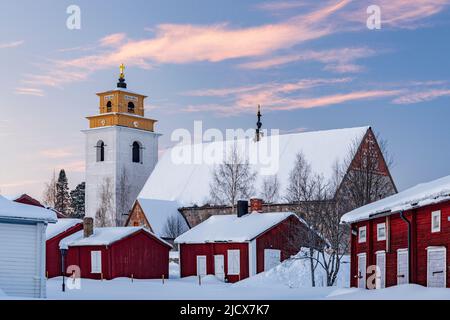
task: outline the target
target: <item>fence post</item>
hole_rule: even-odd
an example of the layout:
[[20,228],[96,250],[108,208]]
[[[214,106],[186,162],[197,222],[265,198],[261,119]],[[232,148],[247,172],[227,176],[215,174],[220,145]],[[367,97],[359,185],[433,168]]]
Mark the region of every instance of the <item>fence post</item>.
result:
[[134,274],[131,274],[131,282],[134,282]]
[[165,277],[163,273],[162,275],[162,284],[166,283],[165,282]]
[[199,282],[199,286],[201,286],[201,275],[199,275],[198,278]]

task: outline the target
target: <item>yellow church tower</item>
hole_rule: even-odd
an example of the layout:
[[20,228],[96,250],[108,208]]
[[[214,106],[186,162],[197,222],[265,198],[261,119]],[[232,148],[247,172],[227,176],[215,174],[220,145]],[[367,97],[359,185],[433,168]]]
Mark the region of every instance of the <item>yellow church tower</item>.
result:
[[124,225],[132,205],[158,161],[158,140],[160,135],[154,131],[157,120],[145,117],[144,102],[147,96],[128,90],[124,73],[125,67],[122,63],[120,67],[120,74],[117,87],[112,90],[97,93],[99,100],[99,110],[98,114],[87,117],[90,129],[82,131],[86,134],[86,216],[93,217],[97,226],[119,226]]

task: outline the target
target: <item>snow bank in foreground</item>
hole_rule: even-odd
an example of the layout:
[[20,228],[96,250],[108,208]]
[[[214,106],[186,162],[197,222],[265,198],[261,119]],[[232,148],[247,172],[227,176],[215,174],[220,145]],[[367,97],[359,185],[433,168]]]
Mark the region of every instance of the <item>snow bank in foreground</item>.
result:
[[[290,288],[312,287],[310,265],[310,260],[301,257],[304,257],[305,248],[294,257],[285,261],[276,267],[268,271],[261,273],[237,283],[235,286],[250,287],[286,286]],[[336,284],[337,287],[349,287],[350,267],[350,260],[349,256],[343,256]],[[326,273],[322,266],[318,265],[315,271],[316,286],[321,287],[326,286]]]

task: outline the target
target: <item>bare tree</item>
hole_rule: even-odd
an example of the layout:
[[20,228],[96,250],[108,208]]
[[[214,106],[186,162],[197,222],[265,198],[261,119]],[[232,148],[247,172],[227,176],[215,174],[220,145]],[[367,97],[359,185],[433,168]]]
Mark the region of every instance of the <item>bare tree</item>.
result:
[[[314,288],[315,284],[315,271],[318,265],[319,261],[318,257],[319,253],[322,248],[318,242],[319,235],[318,231],[321,226],[322,215],[321,214],[325,207],[329,197],[328,191],[328,187],[322,176],[312,174],[310,165],[307,162],[302,153],[298,153],[293,168],[290,173],[289,180],[289,184],[287,189],[286,200],[295,205],[295,209],[297,214],[306,221],[307,227],[304,245],[310,249],[307,257],[310,261],[311,283]],[[306,232],[302,229],[297,232]]]
[[121,173],[119,179],[118,187],[116,196],[117,206],[117,211],[115,217],[115,226],[122,226],[124,223],[124,217],[129,214],[130,211],[133,204],[134,199],[131,199],[131,186],[128,180],[127,172],[125,168],[122,168]]
[[56,196],[57,192],[56,187],[57,182],[56,177],[55,170],[51,179],[50,182],[46,183],[44,188],[43,197],[42,199],[44,204],[48,207],[55,208],[56,202]]
[[265,203],[270,204],[275,203],[279,200],[279,196],[280,184],[277,175],[272,175],[274,176],[268,176],[264,178],[262,184],[261,197],[264,201]]
[[166,238],[175,239],[185,231],[185,224],[182,219],[179,215],[174,215],[170,217],[169,217],[164,228],[164,232]]
[[113,203],[113,187],[112,180],[110,177],[106,177],[100,187],[99,193],[99,197],[100,203],[98,208],[96,212],[96,216],[95,223],[97,227],[109,227],[113,226],[114,222]]
[[249,163],[244,159],[240,155],[236,145],[234,145],[230,150],[228,158],[221,164],[215,167],[212,176],[212,181],[210,184],[210,194],[211,202],[215,204],[228,205],[234,206],[236,202],[239,198],[249,198],[254,192],[254,183],[256,179],[256,172],[253,171]]

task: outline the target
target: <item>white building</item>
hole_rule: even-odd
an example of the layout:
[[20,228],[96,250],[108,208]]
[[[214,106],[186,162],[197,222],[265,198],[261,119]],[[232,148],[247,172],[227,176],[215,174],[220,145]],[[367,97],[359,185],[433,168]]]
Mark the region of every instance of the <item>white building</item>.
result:
[[146,96],[127,90],[122,70],[117,88],[97,94],[100,98],[99,109],[99,114],[88,117],[90,128],[83,131],[86,136],[86,216],[95,218],[96,226],[118,226],[123,225],[134,201],[153,170],[158,160],[158,139],[160,135],[154,132],[155,120],[144,117],[144,100]]
[[44,298],[46,294],[45,261],[45,252],[46,228],[48,223],[56,223],[57,220],[56,215],[53,211],[38,207],[14,202],[0,196],[0,290],[11,296],[38,298]]

